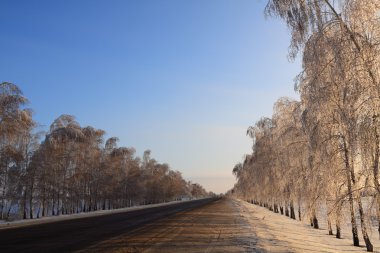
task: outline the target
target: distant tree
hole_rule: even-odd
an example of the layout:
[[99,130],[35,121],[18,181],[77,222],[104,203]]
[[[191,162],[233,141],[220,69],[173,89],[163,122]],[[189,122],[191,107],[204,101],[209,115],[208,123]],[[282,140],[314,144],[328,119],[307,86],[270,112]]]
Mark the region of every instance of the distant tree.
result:
[[21,183],[21,179],[26,169],[29,156],[28,149],[28,143],[31,138],[31,132],[35,125],[32,116],[31,110],[23,108],[28,101],[23,95],[21,91],[15,84],[4,82],[0,84],[0,210],[2,219],[8,218],[13,206],[19,203],[20,198],[25,190]]

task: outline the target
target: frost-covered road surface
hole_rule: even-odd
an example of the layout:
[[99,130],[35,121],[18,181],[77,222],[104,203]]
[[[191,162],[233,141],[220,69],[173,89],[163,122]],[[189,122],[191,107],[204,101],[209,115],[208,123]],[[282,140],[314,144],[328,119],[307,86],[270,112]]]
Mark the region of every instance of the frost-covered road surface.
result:
[[150,252],[167,253],[195,253],[199,252],[206,253],[262,252],[255,247],[256,241],[250,225],[245,218],[240,212],[239,203],[236,201],[228,199],[221,199],[202,207],[186,212],[177,213],[177,214],[143,226],[129,233],[124,234],[98,243],[80,252],[142,252],[146,253]]
[[[252,205],[244,201],[232,199],[208,199],[128,211],[93,217],[79,218],[44,224],[5,229],[0,229],[0,252],[109,252],[150,253],[154,252],[161,253],[198,253],[273,252],[366,252],[364,247],[353,247],[349,234],[343,233],[344,239],[338,239],[328,235],[325,229],[316,230],[299,221],[292,220],[287,217],[271,212],[264,208]],[[379,245],[375,244],[375,250],[379,249]]]

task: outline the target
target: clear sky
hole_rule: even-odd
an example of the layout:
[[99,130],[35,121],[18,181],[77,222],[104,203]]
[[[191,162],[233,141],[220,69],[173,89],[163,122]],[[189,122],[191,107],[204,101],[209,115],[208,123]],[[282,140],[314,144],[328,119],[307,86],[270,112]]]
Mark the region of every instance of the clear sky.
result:
[[243,155],[251,152],[251,140],[245,135],[246,129],[262,116],[271,116],[274,101],[281,96],[298,97],[293,90],[293,80],[300,70],[300,62],[291,63],[287,59],[289,36],[286,26],[279,20],[265,18],[263,12],[266,1],[250,0],[196,0],[192,1],[176,0],[66,0],[62,1],[40,0],[1,0],[0,5],[0,81],[8,81],[17,84],[29,100],[35,119],[46,130],[53,120],[62,114],[73,114],[83,126],[89,125],[107,131],[107,137],[116,136],[120,138],[120,145],[135,147],[139,156],[146,149],[152,149],[152,156],[161,162],[168,162],[172,169],[181,171],[186,179],[201,183],[208,190],[223,192],[233,187],[234,179],[231,173],[234,164],[242,160]]

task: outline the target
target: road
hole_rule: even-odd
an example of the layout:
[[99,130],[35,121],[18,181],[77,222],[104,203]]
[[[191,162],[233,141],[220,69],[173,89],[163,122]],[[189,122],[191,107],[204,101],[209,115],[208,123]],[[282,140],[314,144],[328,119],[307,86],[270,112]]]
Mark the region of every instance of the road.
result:
[[147,252],[253,252],[255,242],[251,240],[252,232],[237,210],[234,202],[227,199],[206,199],[127,212],[72,220],[61,221],[52,223],[5,229],[0,230],[0,252],[128,252],[132,253]]

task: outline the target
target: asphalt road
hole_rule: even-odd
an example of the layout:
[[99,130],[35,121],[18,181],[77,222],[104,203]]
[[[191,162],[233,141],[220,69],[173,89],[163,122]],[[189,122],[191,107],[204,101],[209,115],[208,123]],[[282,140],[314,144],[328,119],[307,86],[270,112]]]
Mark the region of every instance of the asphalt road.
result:
[[217,200],[206,205],[173,215],[141,226],[132,231],[99,242],[77,252],[126,253],[237,253],[260,252],[267,252],[258,247],[258,239],[251,225],[247,221],[244,207],[236,201],[227,198]]
[[[87,252],[100,251],[105,252],[107,248],[102,248],[95,246],[101,243],[106,244],[115,238],[119,238],[124,236],[136,235],[137,231],[146,231],[148,225],[168,218],[174,216],[180,216],[184,213],[190,212],[203,206],[210,205],[218,199],[205,199],[164,206],[155,207],[120,213],[69,220],[60,221],[52,223],[40,224],[16,228],[0,229],[0,252],[52,252],[56,253],[63,252],[75,252],[80,251]],[[136,250],[126,251],[125,245],[119,249],[121,252],[139,252]],[[119,250],[112,248],[112,252]]]

